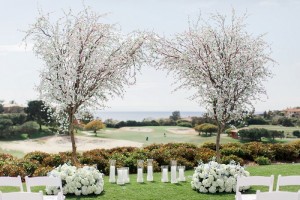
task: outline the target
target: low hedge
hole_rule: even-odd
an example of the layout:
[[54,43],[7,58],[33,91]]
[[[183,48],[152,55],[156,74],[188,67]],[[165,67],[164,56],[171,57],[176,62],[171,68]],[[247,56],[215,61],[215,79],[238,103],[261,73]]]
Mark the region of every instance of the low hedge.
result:
[[[79,163],[83,165],[96,165],[99,170],[105,174],[109,174],[109,160],[115,158],[117,167],[125,166],[129,167],[131,173],[136,173],[137,160],[141,159],[146,161],[146,159],[150,158],[154,159],[154,171],[157,172],[161,170],[160,165],[169,165],[171,160],[177,160],[178,165],[185,165],[187,170],[192,169],[201,161],[206,163],[216,156],[215,147],[215,143],[207,143],[199,147],[195,145],[186,143],[170,143],[166,144],[153,144],[143,148],[125,147],[121,147],[110,149],[95,149],[78,154]],[[268,164],[272,161],[289,162],[296,162],[299,160],[300,140],[295,142],[287,144],[266,144],[258,142],[253,142],[244,144],[236,143],[231,143],[220,145],[221,159],[222,163],[228,163],[232,160],[238,162],[242,165],[247,161],[253,161],[259,164]],[[10,176],[21,175],[23,178],[25,175],[32,176],[41,176],[45,175],[55,167],[71,161],[71,152],[61,152],[57,154],[51,154],[37,151],[26,154],[23,159],[18,159],[8,154],[0,154],[0,176]]]

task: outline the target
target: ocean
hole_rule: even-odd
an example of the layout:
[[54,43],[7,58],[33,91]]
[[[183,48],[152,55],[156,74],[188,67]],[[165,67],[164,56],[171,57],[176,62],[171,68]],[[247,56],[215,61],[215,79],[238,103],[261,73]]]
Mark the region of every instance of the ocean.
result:
[[[98,111],[95,115],[95,117],[99,118],[103,121],[105,121],[107,119],[111,119],[121,121],[133,120],[138,121],[143,121],[144,119],[148,119],[153,120],[163,118],[168,118],[172,115],[172,111],[161,111],[157,112],[147,111],[125,112],[114,112],[102,111]],[[196,112],[184,111],[180,111],[180,116],[183,118],[195,116],[202,116],[204,112]]]

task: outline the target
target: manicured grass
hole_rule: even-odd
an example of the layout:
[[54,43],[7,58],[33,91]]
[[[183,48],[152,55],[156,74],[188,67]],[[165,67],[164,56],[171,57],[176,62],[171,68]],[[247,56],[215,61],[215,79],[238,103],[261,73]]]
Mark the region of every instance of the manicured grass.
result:
[[[101,195],[97,196],[95,195],[86,197],[82,196],[81,197],[73,196],[67,196],[66,200],[109,200],[113,199],[132,200],[155,200],[160,199],[169,200],[167,199],[176,200],[188,199],[191,200],[234,200],[234,193],[228,194],[201,194],[191,189],[190,182],[193,171],[186,171],[187,182],[177,184],[165,183],[161,183],[161,173],[154,173],[154,182],[146,182],[142,184],[136,182],[136,174],[130,175],[131,182],[125,186],[121,186],[114,184],[108,183],[108,176],[104,177],[105,180],[104,191]],[[257,166],[250,166],[246,168],[250,173],[251,175],[255,175],[270,176],[271,174],[275,175],[275,184],[279,174],[284,175],[300,175],[300,164],[277,164],[279,165]],[[262,191],[266,191],[268,189],[264,187],[252,187],[248,193],[254,193],[258,189]],[[300,188],[297,186],[293,186],[284,188],[284,190],[291,191],[296,191]],[[7,189],[0,188],[3,192],[12,191]],[[38,188],[34,191],[40,190],[42,188]],[[143,176],[146,178],[146,175]]]
[[[192,144],[200,145],[206,142],[215,142],[216,138],[215,136],[207,137],[203,137],[198,135],[182,134],[178,134],[172,133],[167,129],[173,128],[180,129],[184,127],[168,126],[146,126],[141,128],[148,128],[154,130],[151,132],[138,132],[126,130],[108,128],[104,130],[98,131],[97,137],[102,138],[119,139],[123,140],[127,140],[144,143],[145,146],[155,143],[162,143],[181,142],[194,143]],[[225,135],[222,135],[221,143],[237,142],[239,141]],[[166,133],[166,137],[164,137],[164,133]],[[148,141],[146,141],[146,137],[148,137]]]
[[14,150],[10,150],[2,149],[1,146],[1,141],[0,144],[0,153],[4,153],[12,155],[18,158],[22,158],[25,154],[24,152]]

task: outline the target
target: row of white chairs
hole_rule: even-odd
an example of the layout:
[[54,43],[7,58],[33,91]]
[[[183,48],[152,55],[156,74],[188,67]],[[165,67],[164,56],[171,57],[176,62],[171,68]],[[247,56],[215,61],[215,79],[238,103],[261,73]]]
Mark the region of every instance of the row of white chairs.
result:
[[[260,176],[238,177],[237,179],[236,190],[236,194],[235,199],[238,200],[300,200],[300,191],[298,192],[294,192],[280,191],[280,186],[284,186],[299,185],[300,187],[300,176],[283,176],[279,175],[278,178],[276,186],[276,191],[273,191],[274,177],[274,175],[269,176],[271,177]],[[240,187],[244,187],[242,186],[265,186],[269,187],[268,192],[263,192],[257,191],[257,193],[255,194],[243,194],[239,191]]]
[[[18,199],[22,200],[26,199],[39,200],[39,199],[44,200],[64,200],[65,196],[63,195],[62,182],[60,178],[58,177],[45,177],[47,176],[39,177],[30,177],[26,176],[25,179],[26,186],[27,192],[24,192],[21,177],[19,176],[17,177],[0,177],[0,186],[12,186],[20,188],[20,192],[0,193],[0,200],[18,200]],[[35,187],[36,186],[54,186],[59,188],[59,193],[56,195],[44,195],[43,197],[43,193],[39,192],[40,193],[35,193],[31,192],[31,187]],[[29,199],[29,196],[33,196],[31,197]],[[39,197],[41,196],[42,198]]]

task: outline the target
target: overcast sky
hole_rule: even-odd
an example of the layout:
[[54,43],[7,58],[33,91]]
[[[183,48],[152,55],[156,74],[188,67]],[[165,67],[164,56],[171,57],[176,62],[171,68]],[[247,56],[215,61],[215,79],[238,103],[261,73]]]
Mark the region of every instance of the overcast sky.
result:
[[[254,35],[266,33],[265,40],[271,44],[273,52],[272,56],[279,64],[273,68],[274,77],[264,84],[269,95],[264,101],[255,103],[256,111],[283,109],[287,107],[300,106],[300,18],[300,1],[295,0],[207,0],[100,0],[86,0],[85,4],[100,13],[110,13],[103,21],[107,23],[118,23],[125,34],[137,29],[144,30],[152,30],[167,36],[187,30],[188,18],[196,19],[200,11],[204,17],[210,13],[217,11],[224,14],[230,14],[232,8],[235,8],[238,14],[249,13],[247,30]],[[38,95],[34,88],[39,82],[39,69],[43,66],[43,62],[35,57],[31,51],[20,46],[24,34],[21,30],[27,29],[29,24],[33,23],[38,15],[38,7],[45,12],[50,12],[57,16],[62,16],[62,11],[70,9],[77,11],[82,10],[82,0],[19,0],[7,1],[1,0],[0,14],[0,100],[14,100],[18,103],[26,105],[28,100],[37,100]],[[156,71],[150,66],[145,66],[138,76],[136,85],[129,87],[123,99],[118,97],[108,102],[108,111],[171,111],[175,110],[186,111],[204,111],[203,107],[187,99],[191,95],[190,91],[181,91],[173,92],[172,77],[167,77],[165,71]]]

